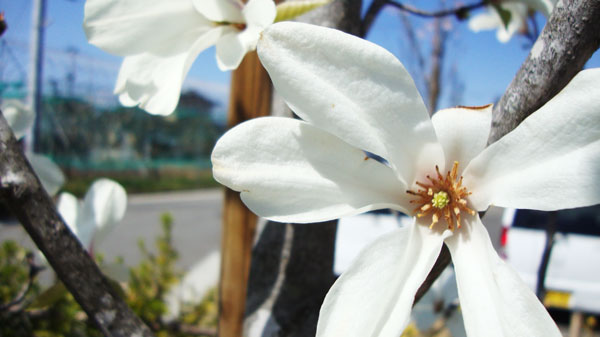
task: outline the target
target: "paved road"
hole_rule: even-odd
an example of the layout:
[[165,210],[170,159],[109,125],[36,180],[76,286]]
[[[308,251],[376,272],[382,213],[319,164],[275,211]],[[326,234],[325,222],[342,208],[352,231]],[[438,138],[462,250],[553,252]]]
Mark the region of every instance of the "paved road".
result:
[[[115,257],[122,256],[125,260],[126,265],[132,266],[138,263],[141,257],[137,243],[140,238],[146,242],[146,246],[153,251],[155,238],[161,233],[160,215],[165,212],[170,212],[173,217],[173,242],[180,255],[178,266],[186,269],[213,251],[218,250],[220,243],[220,230],[222,207],[222,191],[218,189],[184,192],[136,195],[129,196],[127,210],[123,220],[95,250],[103,253],[107,261],[113,261]],[[28,236],[18,224],[0,224],[0,241],[13,238],[28,248],[33,246]]]

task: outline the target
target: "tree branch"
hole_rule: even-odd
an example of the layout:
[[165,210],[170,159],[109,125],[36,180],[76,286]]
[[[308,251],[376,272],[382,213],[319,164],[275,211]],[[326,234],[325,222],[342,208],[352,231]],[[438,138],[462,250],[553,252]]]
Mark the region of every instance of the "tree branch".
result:
[[473,4],[461,6],[455,8],[445,9],[437,11],[426,11],[395,1],[387,1],[387,4],[398,9],[408,12],[417,16],[430,18],[434,17],[455,16],[459,19],[464,19],[471,10],[479,8],[487,5],[488,3],[486,1],[482,1]]
[[363,18],[361,23],[361,27],[359,35],[360,37],[365,38],[373,23],[379,13],[383,7],[387,4],[388,0],[374,0],[369,7]]
[[460,20],[465,19],[470,11],[487,5],[486,1],[482,1],[473,4],[461,6],[455,8],[439,10],[440,11],[425,11],[396,1],[386,0],[374,0],[369,7],[362,20],[360,32],[359,36],[364,38],[371,28],[374,21],[379,13],[386,4],[406,12],[422,17],[431,18],[449,16],[455,16]]
[[600,12],[600,2],[596,1],[576,0],[564,0],[558,2],[544,29],[534,45],[528,57],[493,111],[492,131],[489,138],[488,143],[494,142],[513,129],[528,116],[539,108],[564,88],[569,81],[581,70],[587,61],[600,45]]
[[[600,17],[600,2],[592,0],[561,0],[556,6],[535,45],[505,93],[495,107],[493,113],[492,129],[488,141],[491,144],[513,129],[522,121],[560,91],[583,67],[586,62],[600,45],[600,21],[595,19]],[[448,249],[443,249],[424,283],[420,287],[415,298],[415,304],[431,286],[450,262]]]
[[45,191],[23,154],[9,126],[0,112],[0,196],[4,198],[8,206],[24,227],[38,247],[44,254],[58,276],[87,314],[105,336],[153,336],[152,332],[133,313],[116,292],[78,240],[68,228],[57,212],[51,199]]

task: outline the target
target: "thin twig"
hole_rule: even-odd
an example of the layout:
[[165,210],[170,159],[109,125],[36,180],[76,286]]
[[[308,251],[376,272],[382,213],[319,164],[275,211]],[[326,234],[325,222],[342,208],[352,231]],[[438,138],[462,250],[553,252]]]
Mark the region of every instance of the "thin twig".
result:
[[433,17],[456,16],[460,19],[464,19],[467,13],[474,9],[480,8],[486,6],[488,2],[483,1],[476,3],[457,7],[448,9],[444,9],[437,11],[427,11],[423,10],[395,1],[387,1],[387,4],[401,10],[408,12],[417,16],[430,18]]
[[430,18],[434,17],[455,16],[460,20],[465,19],[470,11],[487,5],[486,1],[481,1],[477,3],[457,7],[449,9],[445,9],[437,11],[425,11],[396,1],[386,0],[374,0],[369,7],[362,20],[361,27],[360,36],[364,38],[370,30],[375,19],[386,4],[406,12],[413,14],[417,16]]

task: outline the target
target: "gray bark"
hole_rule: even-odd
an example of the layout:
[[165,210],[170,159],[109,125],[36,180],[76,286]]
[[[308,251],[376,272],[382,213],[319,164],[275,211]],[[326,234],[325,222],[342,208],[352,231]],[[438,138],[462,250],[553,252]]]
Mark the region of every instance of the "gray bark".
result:
[[[333,268],[337,220],[323,223],[307,224],[282,224],[269,221],[259,227],[259,237],[253,249],[248,287],[244,335],[254,337],[284,336],[289,337],[314,336],[320,308],[326,294],[335,280]],[[298,20],[345,31],[356,35],[360,33],[360,15],[361,1],[345,0],[337,0],[328,5],[306,14]],[[272,115],[289,116],[293,115],[279,96],[274,93]]]
[[556,5],[545,27],[535,43],[528,57],[509,86],[507,90],[493,110],[493,127],[489,140],[489,144],[494,142],[513,129],[528,116],[543,105],[561,90],[583,67],[587,61],[600,45],[600,1],[592,0],[560,0]]
[[131,310],[100,271],[98,267],[74,234],[68,228],[58,213],[51,198],[45,191],[22,152],[10,128],[0,112],[0,195],[28,233],[37,246],[43,253],[59,278],[83,309],[104,335],[117,337],[142,336],[153,336],[152,332],[144,324]]

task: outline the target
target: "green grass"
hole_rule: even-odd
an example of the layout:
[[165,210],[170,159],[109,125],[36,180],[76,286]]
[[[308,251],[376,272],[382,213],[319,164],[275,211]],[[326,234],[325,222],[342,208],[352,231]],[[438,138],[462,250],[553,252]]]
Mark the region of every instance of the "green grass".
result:
[[213,188],[221,186],[213,179],[211,170],[179,169],[162,169],[143,172],[67,172],[66,182],[62,190],[71,193],[79,197],[83,197],[87,190],[94,180],[101,178],[108,178],[116,181],[124,187],[128,194],[139,193],[148,193],[197,189],[208,188]]

